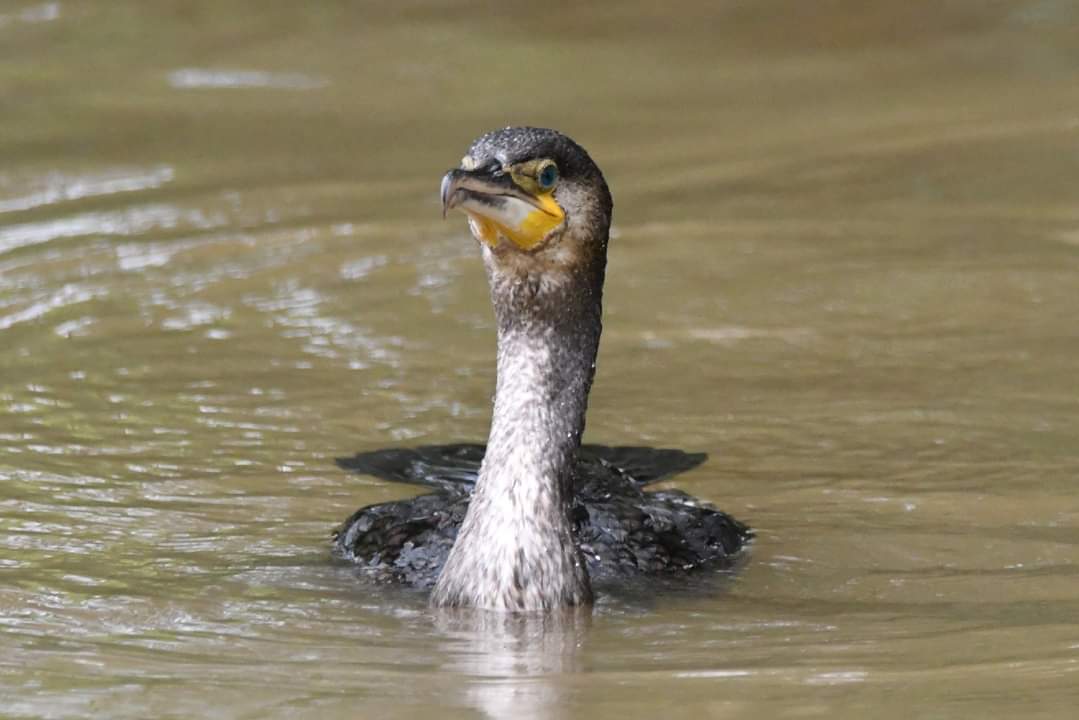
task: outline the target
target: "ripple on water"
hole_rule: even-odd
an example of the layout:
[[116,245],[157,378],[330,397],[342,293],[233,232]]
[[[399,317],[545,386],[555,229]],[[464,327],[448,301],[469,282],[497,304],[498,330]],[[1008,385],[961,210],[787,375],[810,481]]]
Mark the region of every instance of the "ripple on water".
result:
[[325,79],[294,72],[272,72],[256,70],[217,69],[207,68],[182,68],[170,72],[168,76],[169,85],[177,89],[227,89],[264,88],[284,90],[315,90],[326,86],[330,83]]
[[35,297],[17,311],[4,315],[0,315],[0,331],[18,324],[36,320],[55,310],[85,303],[106,295],[108,291],[103,287],[93,287],[82,284],[69,283],[63,286],[59,290],[43,293],[35,293]]
[[209,215],[198,209],[186,209],[167,204],[160,203],[126,208],[121,210],[83,213],[68,217],[11,225],[0,230],[0,254],[23,247],[41,244],[60,239],[97,235],[114,236],[127,236],[138,235],[154,231],[193,228],[204,230],[223,225],[225,221],[221,216]]
[[163,165],[147,168],[112,168],[99,172],[78,174],[50,172],[43,175],[26,177],[0,176],[0,191],[16,187],[21,191],[30,193],[16,197],[0,198],[0,214],[27,210],[82,199],[160,188],[175,179],[175,172],[171,166]]
[[61,17],[61,2],[45,2],[26,7],[16,13],[0,13],[0,29],[7,25],[15,23],[35,24],[49,22],[57,20]]

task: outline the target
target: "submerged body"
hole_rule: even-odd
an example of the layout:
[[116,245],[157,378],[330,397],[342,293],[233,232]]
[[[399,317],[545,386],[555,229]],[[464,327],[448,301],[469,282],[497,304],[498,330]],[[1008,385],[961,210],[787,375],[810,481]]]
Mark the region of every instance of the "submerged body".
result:
[[[593,584],[612,584],[637,576],[679,574],[705,567],[716,569],[730,566],[751,534],[746,526],[724,513],[678,490],[646,491],[646,486],[699,465],[706,456],[669,449],[585,445],[579,450],[572,471],[573,494],[569,514],[575,544]],[[337,556],[357,564],[376,579],[428,590],[435,584],[466,514],[485,451],[484,445],[464,444],[374,451],[337,461],[343,468],[393,481],[432,487],[436,492],[409,499],[370,506],[359,510],[340,527],[335,536],[334,551]]]
[[587,404],[601,332],[602,297],[612,200],[602,173],[581,147],[557,131],[534,128],[505,128],[475,140],[458,168],[447,173],[442,182],[442,208],[464,210],[481,249],[489,283],[498,334],[497,379],[491,431],[471,493],[443,485],[444,494],[361,510],[338,532],[338,553],[373,567],[397,567],[387,574],[426,582],[431,574],[414,568],[438,568],[431,597],[433,605],[516,611],[537,611],[591,603],[593,595],[589,572],[617,567],[643,572],[696,566],[738,550],[747,535],[744,527],[682,495],[642,493],[640,482],[619,474],[582,475],[577,470]]

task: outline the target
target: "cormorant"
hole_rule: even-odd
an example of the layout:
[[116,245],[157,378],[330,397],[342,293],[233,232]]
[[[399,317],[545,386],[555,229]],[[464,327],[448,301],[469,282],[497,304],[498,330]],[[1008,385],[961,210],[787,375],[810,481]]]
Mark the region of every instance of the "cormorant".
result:
[[463,209],[482,251],[497,327],[497,382],[488,445],[432,446],[367,453],[339,461],[340,465],[381,477],[432,486],[439,491],[408,500],[369,506],[358,511],[337,530],[333,551],[381,578],[432,588],[432,605],[514,611],[537,611],[592,603],[592,580],[686,571],[707,564],[729,562],[751,535],[746,525],[679,491],[644,492],[643,485],[701,463],[705,457],[674,450],[580,446],[601,329],[601,303],[612,202],[605,178],[585,150],[567,136],[550,129],[511,127],[487,133],[473,143],[458,168],[446,172],[441,185],[442,210]]

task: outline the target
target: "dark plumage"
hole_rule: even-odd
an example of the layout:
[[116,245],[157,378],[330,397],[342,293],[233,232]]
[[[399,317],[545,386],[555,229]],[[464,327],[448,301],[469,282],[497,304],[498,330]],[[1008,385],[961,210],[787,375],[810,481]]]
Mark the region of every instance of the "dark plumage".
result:
[[[749,528],[732,517],[678,490],[644,491],[645,486],[700,465],[707,455],[671,449],[585,445],[579,450],[573,472],[574,500],[570,513],[575,537],[593,582],[603,583],[642,574],[678,573],[706,566],[725,568],[750,536]],[[485,450],[482,444],[460,444],[379,450],[337,460],[340,467],[389,481],[433,487],[436,492],[405,500],[373,505],[359,510],[336,531],[333,549],[336,556],[360,565],[375,578],[427,589],[434,585],[465,514]]]

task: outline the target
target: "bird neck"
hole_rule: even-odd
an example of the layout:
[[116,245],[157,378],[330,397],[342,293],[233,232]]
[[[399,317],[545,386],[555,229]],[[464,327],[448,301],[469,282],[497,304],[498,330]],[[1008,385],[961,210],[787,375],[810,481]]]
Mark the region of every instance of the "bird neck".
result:
[[543,489],[539,502],[550,501],[551,507],[522,505],[521,512],[565,515],[563,506],[571,499],[572,463],[584,430],[588,396],[593,377],[599,334],[598,316],[593,324],[568,322],[564,315],[525,325],[519,323],[499,329],[497,379],[492,421],[486,455],[477,486],[477,492],[521,492],[526,488]]
[[433,600],[436,605],[464,605],[514,611],[543,610],[591,602],[591,590],[587,572],[573,536],[571,519],[573,462],[581,439],[601,328],[599,288],[581,292],[546,288],[546,294],[522,292],[519,280],[513,283],[514,292],[502,293],[497,278],[492,278],[492,292],[498,323],[497,383],[492,423],[486,453],[465,520],[436,587]]

